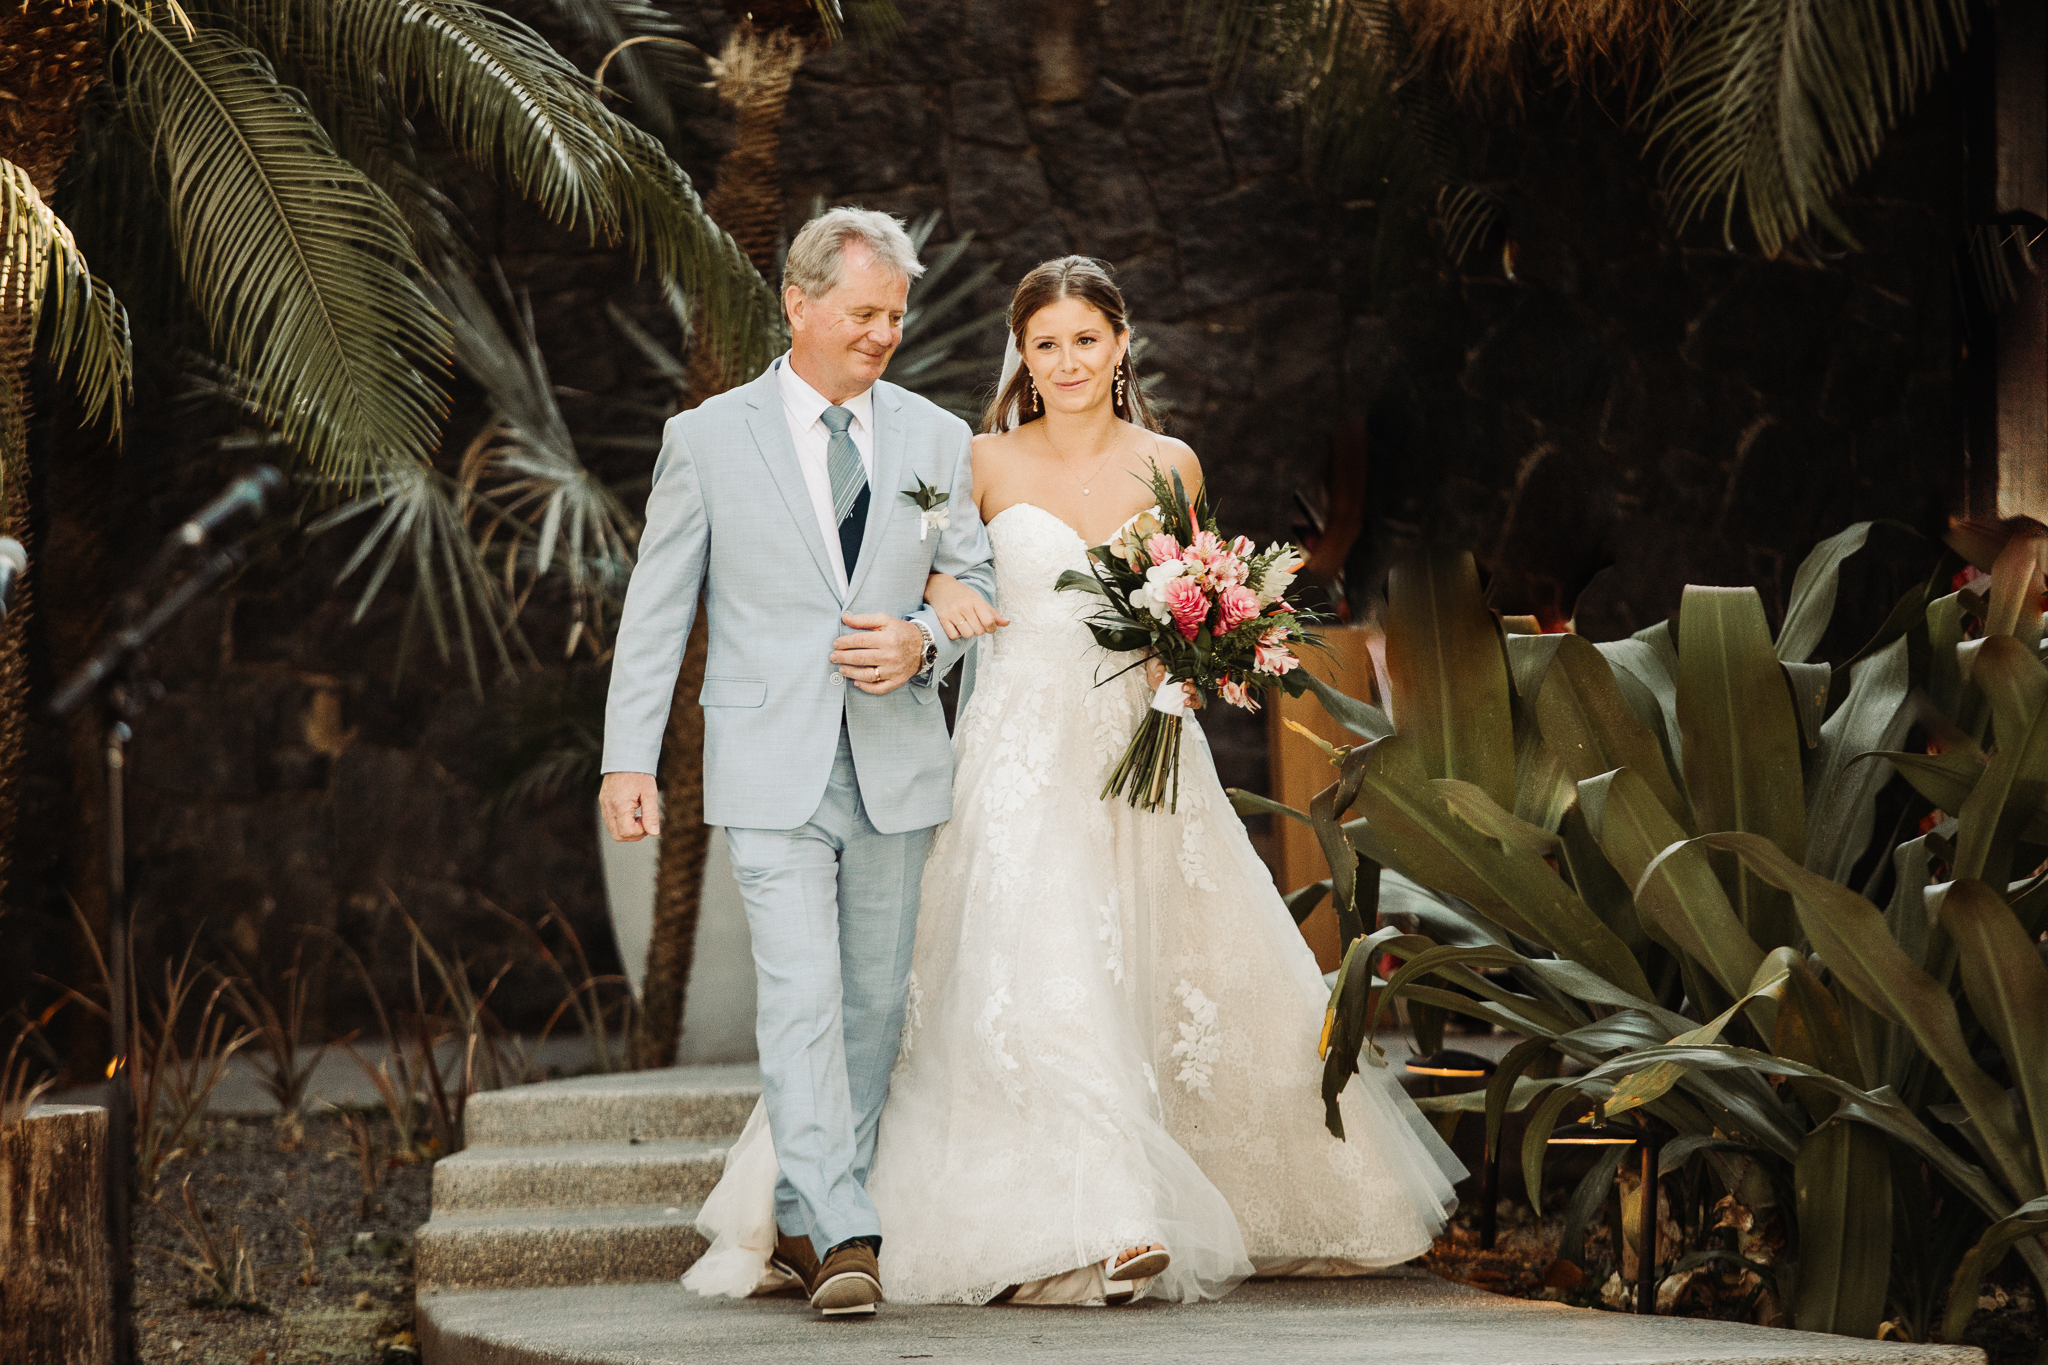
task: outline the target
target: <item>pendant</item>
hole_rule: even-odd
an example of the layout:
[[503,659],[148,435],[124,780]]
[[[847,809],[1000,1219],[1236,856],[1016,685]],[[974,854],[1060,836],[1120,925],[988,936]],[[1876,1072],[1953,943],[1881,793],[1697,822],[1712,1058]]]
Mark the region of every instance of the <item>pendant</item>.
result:
[[1089,495],[1093,491],[1085,487],[1082,491],[1084,495]]

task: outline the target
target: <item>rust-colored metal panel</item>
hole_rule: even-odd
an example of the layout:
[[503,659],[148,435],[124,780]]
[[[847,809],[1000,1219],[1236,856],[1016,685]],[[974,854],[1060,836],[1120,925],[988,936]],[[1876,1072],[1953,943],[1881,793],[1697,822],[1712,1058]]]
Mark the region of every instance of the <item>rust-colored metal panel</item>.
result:
[[[1270,768],[1273,798],[1305,811],[1314,795],[1335,780],[1336,774],[1322,750],[1284,724],[1289,719],[1337,745],[1360,742],[1331,719],[1312,694],[1297,699],[1276,692],[1268,711]],[[1304,665],[1337,689],[1362,698],[1371,696],[1373,669],[1371,650],[1376,631],[1370,627],[1329,627],[1322,631],[1330,651],[1304,650]],[[1285,893],[1324,879],[1329,869],[1311,829],[1298,822],[1276,816],[1274,823],[1276,877]],[[1340,949],[1334,912],[1326,900],[1301,927],[1325,972],[1337,967]]]

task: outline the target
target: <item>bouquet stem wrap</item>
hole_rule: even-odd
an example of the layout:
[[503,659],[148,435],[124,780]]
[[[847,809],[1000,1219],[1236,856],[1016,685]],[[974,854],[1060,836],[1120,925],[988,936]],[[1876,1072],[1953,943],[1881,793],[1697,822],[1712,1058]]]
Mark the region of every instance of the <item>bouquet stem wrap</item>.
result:
[[1185,681],[1169,676],[1156,690],[1139,727],[1101,793],[1102,800],[1124,795],[1132,806],[1150,810],[1176,810],[1180,754],[1185,718],[1189,712]]

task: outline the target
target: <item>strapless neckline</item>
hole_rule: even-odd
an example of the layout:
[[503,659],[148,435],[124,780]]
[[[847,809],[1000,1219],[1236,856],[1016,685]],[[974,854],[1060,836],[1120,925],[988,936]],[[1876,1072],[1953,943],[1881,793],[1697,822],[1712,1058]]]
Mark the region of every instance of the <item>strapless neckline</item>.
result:
[[991,529],[1004,518],[1021,509],[1026,509],[1037,512],[1043,517],[1062,528],[1086,549],[1089,543],[1073,526],[1062,518],[1035,504],[1027,501],[1019,501],[1011,504],[991,519],[988,525]]

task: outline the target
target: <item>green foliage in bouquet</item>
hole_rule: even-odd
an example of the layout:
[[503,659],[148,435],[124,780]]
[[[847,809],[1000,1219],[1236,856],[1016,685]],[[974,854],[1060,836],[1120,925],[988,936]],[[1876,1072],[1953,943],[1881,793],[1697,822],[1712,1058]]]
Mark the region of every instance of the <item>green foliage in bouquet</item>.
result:
[[[1521,1155],[1529,1190],[1539,1203],[1547,1136],[1574,1100],[1609,1116],[1641,1108],[1676,1136],[1662,1148],[1666,1174],[1702,1162],[1722,1185],[1781,1190],[1797,1259],[1774,1269],[1776,1296],[1802,1328],[1871,1337],[1888,1313],[1926,1340],[1946,1291],[1945,1338],[1959,1339],[1985,1273],[2011,1249],[2048,1285],[2048,975],[2038,943],[2048,912],[2048,669],[2042,662],[2042,535],[1958,532],[1950,543],[1989,575],[1950,593],[1953,554],[1902,599],[1864,647],[1837,666],[1810,659],[1833,620],[1842,563],[1871,536],[1866,522],[1823,542],[1801,567],[1775,640],[1755,590],[1689,586],[1676,620],[1603,645],[1569,635],[1511,635],[1486,607],[1471,557],[1439,552],[1396,569],[1389,582],[1386,707],[1310,683],[1332,716],[1364,742],[1338,754],[1340,779],[1304,813],[1238,792],[1239,809],[1276,811],[1317,829],[1349,947],[1333,990],[1324,1088],[1332,1130],[1342,1134],[1335,1103],[1389,999],[1483,1018],[1522,1037],[1482,1093],[1423,1101],[1425,1108],[1483,1110],[1490,1153],[1508,1111],[1532,1111]],[[1896,770],[1918,793],[1876,859],[1869,857],[1880,790]],[[1385,891],[1420,929],[1366,929],[1378,907]],[[1572,1075],[1535,1080],[1531,1067],[1549,1053]],[[1611,1162],[1573,1200],[1584,1217]],[[1384,954],[1401,964],[1383,983],[1372,972]],[[1931,806],[1933,827],[1899,840]],[[1925,736],[1928,752],[1903,752],[1909,733]]]
[[1298,697],[1306,685],[1294,647],[1320,643],[1304,626],[1322,618],[1289,600],[1294,578],[1303,558],[1299,547],[1275,543],[1262,553],[1246,538],[1225,539],[1203,495],[1190,498],[1177,470],[1162,471],[1153,463],[1149,483],[1156,504],[1126,521],[1107,544],[1089,548],[1090,571],[1068,570],[1056,580],[1056,589],[1094,593],[1106,604],[1087,624],[1101,649],[1115,653],[1146,651],[1131,667],[1157,656],[1168,677],[1102,792],[1103,799],[1126,794],[1131,805],[1153,810],[1177,805],[1179,753],[1183,722],[1179,683],[1255,712],[1261,694],[1279,686]]

